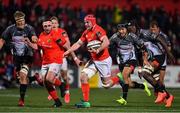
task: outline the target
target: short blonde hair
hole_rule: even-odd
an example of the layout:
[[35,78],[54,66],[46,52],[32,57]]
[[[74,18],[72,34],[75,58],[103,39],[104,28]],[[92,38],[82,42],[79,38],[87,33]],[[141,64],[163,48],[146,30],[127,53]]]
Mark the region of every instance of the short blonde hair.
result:
[[53,16],[49,19],[52,21],[53,20],[57,20],[58,22],[58,18],[55,16]]
[[21,11],[17,11],[14,13],[14,17],[15,21],[16,21],[20,20],[25,19],[25,14]]

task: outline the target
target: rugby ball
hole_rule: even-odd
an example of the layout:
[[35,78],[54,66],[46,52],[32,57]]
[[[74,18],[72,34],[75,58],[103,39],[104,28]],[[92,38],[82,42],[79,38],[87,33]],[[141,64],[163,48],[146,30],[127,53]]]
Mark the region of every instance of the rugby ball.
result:
[[101,41],[97,40],[93,40],[93,41],[88,42],[87,47],[87,49],[90,49],[88,50],[93,49],[98,49],[101,45]]

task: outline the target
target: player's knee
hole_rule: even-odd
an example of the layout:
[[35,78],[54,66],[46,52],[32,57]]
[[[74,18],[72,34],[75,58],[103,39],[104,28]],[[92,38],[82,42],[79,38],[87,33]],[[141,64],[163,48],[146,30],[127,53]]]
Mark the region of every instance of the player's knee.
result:
[[22,80],[23,79],[27,78],[27,74],[21,71],[19,72],[19,76]]
[[47,77],[46,75],[45,81],[52,83],[53,83],[53,81],[55,77],[52,72],[48,72]]
[[129,74],[130,73],[124,72],[123,75],[123,79],[126,84],[130,83],[129,82],[128,78]]
[[88,81],[88,77],[86,73],[82,72],[80,78],[81,83],[87,83]]
[[66,73],[63,72],[62,76],[63,80],[67,81],[68,79],[67,73],[65,72]]
[[52,81],[48,76],[47,78],[46,76],[45,81],[48,82],[52,83]]
[[27,75],[28,75],[29,69],[30,68],[26,65],[24,63],[21,67],[20,72],[20,74]]
[[26,74],[20,72],[19,75],[19,82],[22,84],[27,84],[28,81],[27,76]]
[[19,74],[20,79],[20,83],[25,84],[27,84],[28,81],[27,76],[29,71],[29,67],[27,65],[23,64],[20,69]]
[[127,84],[129,83],[129,75],[131,74],[132,70],[129,68],[125,68],[122,73],[124,82]]
[[53,78],[51,77],[46,77],[45,80],[47,82],[53,83]]
[[63,78],[67,78],[67,70],[61,70],[61,75]]

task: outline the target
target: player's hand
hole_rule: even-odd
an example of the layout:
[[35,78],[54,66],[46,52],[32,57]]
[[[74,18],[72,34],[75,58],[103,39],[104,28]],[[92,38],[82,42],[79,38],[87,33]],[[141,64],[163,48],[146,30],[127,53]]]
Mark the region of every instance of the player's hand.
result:
[[23,42],[27,44],[30,44],[31,43],[29,39],[30,38],[26,38],[26,37],[22,39]]
[[74,59],[74,63],[75,62],[77,66],[80,66],[82,63],[81,59],[80,61],[79,58],[75,57]]
[[151,64],[147,61],[149,60],[144,60],[143,63],[145,65],[149,65]]
[[36,36],[32,36],[32,42],[37,43],[38,39]]

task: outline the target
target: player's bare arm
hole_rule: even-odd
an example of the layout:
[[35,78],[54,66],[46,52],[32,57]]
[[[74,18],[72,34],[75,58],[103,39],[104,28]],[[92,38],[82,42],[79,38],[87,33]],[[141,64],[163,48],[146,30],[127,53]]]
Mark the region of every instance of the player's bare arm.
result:
[[[76,64],[79,66],[80,62],[81,62],[77,57],[73,51],[69,53],[71,54],[71,55]],[[70,41],[69,43],[66,39],[66,43],[62,46],[67,50],[71,49],[70,48]]]
[[[78,66],[79,66],[79,65],[81,62],[74,52],[71,52],[71,57],[72,55],[73,59]],[[70,45],[71,45],[69,39],[70,38],[65,38],[66,42]],[[70,47],[69,46],[69,48],[70,48]],[[68,50],[68,49],[67,48],[67,50]]]
[[102,37],[102,44],[101,45],[96,51],[97,54],[109,46],[110,43],[108,37],[106,35]]
[[32,36],[31,39],[33,43],[36,43],[38,40],[37,36]]
[[38,47],[36,43],[32,43],[28,38],[25,38],[22,40],[32,48],[36,50],[38,49]]
[[82,45],[83,45],[83,42],[80,40],[79,40],[74,44],[64,53],[64,57],[67,57],[70,53],[75,51],[76,50]]
[[5,42],[3,39],[0,39],[0,50],[1,50]]

